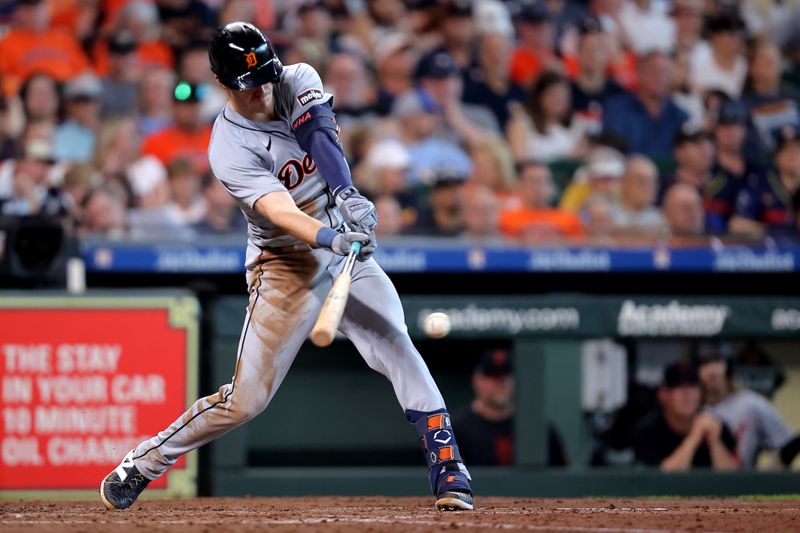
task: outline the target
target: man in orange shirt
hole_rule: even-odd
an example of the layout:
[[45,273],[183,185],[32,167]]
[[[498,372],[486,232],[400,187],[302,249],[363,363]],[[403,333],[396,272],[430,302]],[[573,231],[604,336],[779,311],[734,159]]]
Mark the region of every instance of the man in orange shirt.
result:
[[19,0],[13,16],[13,27],[0,41],[0,75],[3,79],[3,92],[7,94],[16,93],[22,81],[35,72],[44,72],[62,83],[89,69],[89,63],[79,44],[73,36],[61,29],[50,29],[50,9],[44,0]]
[[205,92],[207,88],[202,85],[191,84],[186,82],[179,82],[175,87],[173,95],[174,99],[173,113],[174,125],[146,137],[142,149],[143,155],[152,155],[156,157],[166,166],[178,158],[184,158],[190,161],[197,172],[201,174],[210,169],[207,152],[211,134],[211,126],[203,122],[201,116],[201,103]]
[[508,237],[519,239],[526,243],[530,243],[563,239],[583,236],[583,230],[579,218],[571,212],[551,207],[555,191],[550,169],[546,165],[536,162],[527,162],[522,164],[519,174],[518,192],[522,205],[519,209],[503,212],[500,219],[500,230]]

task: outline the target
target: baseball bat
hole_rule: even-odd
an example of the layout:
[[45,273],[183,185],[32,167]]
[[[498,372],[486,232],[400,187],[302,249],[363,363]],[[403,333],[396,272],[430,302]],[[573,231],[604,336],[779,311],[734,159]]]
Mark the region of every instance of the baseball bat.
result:
[[312,342],[319,347],[325,347],[331,344],[339,326],[348,297],[351,280],[351,275],[356,258],[361,249],[361,242],[353,242],[347,258],[343,270],[337,277],[327,295],[315,324],[310,335]]

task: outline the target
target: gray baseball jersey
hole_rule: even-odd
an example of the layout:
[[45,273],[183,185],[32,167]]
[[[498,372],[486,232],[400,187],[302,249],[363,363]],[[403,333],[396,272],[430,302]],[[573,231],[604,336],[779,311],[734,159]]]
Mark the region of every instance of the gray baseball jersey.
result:
[[[249,121],[226,106],[216,121],[209,150],[212,170],[237,200],[249,223],[248,270],[249,303],[237,353],[233,379],[214,393],[200,399],[163,431],[139,444],[129,456],[139,471],[150,480],[160,476],[183,455],[253,418],[266,408],[288,371],[297,352],[310,333],[334,278],[341,272],[345,258],[325,248],[314,249],[288,235],[253,210],[255,202],[265,194],[286,190],[305,213],[337,228],[342,217],[332,205],[328,187],[313,161],[298,145],[290,126],[303,118],[310,107],[328,100],[317,73],[307,65],[286,66],[280,82],[274,85],[278,120],[266,122]],[[425,364],[408,335],[400,299],[390,280],[373,258],[355,265],[349,295],[339,330],[351,340],[370,367],[386,376],[391,382],[402,409],[429,413],[444,408],[444,401]]]
[[256,257],[265,248],[274,248],[302,244],[293,237],[283,232],[254,210],[254,203],[265,194],[277,191],[287,191],[302,211],[334,228],[338,227],[342,220],[325,181],[311,157],[298,145],[291,126],[302,120],[311,107],[330,101],[333,95],[324,92],[319,75],[311,66],[301,63],[285,67],[280,81],[274,85],[273,96],[278,119],[267,122],[249,120],[235,112],[229,105],[225,106],[215,121],[208,152],[213,173],[237,200],[241,209],[248,221],[248,242],[247,265],[252,268]]
[[750,390],[741,390],[732,394],[719,403],[708,408],[730,428],[737,441],[737,451],[743,468],[753,468],[756,463],[758,453],[763,450],[777,450],[783,447],[793,438],[796,433],[785,421],[770,402],[762,396]]

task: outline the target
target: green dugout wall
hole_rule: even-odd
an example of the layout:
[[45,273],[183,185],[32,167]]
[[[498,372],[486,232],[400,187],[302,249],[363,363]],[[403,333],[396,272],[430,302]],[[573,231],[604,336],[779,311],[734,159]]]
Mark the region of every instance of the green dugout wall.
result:
[[[517,405],[515,466],[510,468],[473,468],[476,492],[486,495],[545,496],[616,495],[784,494],[800,492],[800,472],[718,474],[697,472],[668,475],[636,468],[587,470],[579,466],[558,470],[545,468],[545,421],[554,420],[563,435],[571,458],[583,458],[586,439],[582,433],[580,350],[582,340],[601,337],[669,339],[710,337],[797,341],[800,330],[800,298],[592,296],[567,294],[538,296],[403,296],[407,325],[453,412],[471,399],[470,374],[479,352],[492,346],[510,346],[514,353]],[[423,495],[428,493],[421,454],[412,428],[407,424],[387,380],[367,367],[350,343],[342,339],[323,351],[306,343],[269,408],[254,420],[212,444],[211,454],[211,491],[217,495],[383,494],[392,495]],[[246,304],[244,297],[220,297],[211,309],[214,332],[212,343],[212,388],[230,380]],[[437,341],[427,339],[421,329],[422,319],[434,310],[449,313],[453,328],[448,338]]]

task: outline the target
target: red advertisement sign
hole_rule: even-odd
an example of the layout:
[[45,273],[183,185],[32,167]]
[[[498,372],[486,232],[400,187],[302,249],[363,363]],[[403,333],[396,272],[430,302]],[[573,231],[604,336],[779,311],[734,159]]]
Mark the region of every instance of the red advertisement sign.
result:
[[[98,489],[101,479],[136,445],[165,427],[186,409],[188,374],[194,378],[194,369],[189,369],[187,328],[171,325],[170,308],[136,308],[92,306],[92,299],[86,298],[81,307],[14,308],[7,305],[0,306],[0,391],[2,398],[0,417],[0,490]],[[154,488],[165,488],[166,476],[150,484]],[[181,459],[173,469],[185,469],[185,460]]]

